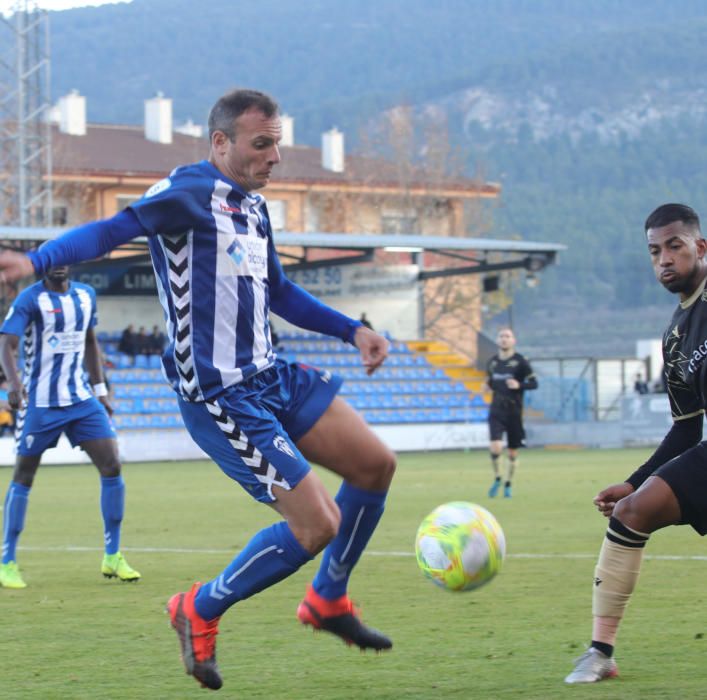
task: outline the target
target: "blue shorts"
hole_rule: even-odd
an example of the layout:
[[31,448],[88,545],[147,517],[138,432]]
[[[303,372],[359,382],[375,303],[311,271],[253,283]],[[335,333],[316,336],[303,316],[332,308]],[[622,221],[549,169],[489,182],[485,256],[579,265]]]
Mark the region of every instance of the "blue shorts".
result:
[[56,445],[63,432],[74,447],[90,440],[116,438],[116,432],[104,407],[97,398],[93,397],[79,403],[64,407],[29,407],[18,414],[16,434],[17,454],[25,456],[37,455]]
[[310,470],[310,466],[295,444],[318,420],[334,399],[342,383],[341,378],[308,366],[276,360],[273,366],[228,389],[217,398],[204,402],[187,402],[179,398],[179,404],[184,423],[195,442],[211,457],[228,476],[235,480],[258,501],[269,503],[276,500],[271,487],[276,485],[286,490],[292,489]]

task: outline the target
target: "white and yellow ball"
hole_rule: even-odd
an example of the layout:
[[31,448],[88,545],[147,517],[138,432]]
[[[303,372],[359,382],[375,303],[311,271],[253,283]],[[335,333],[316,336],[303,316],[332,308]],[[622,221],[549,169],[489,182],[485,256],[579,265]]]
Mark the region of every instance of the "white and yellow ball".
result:
[[465,591],[475,589],[487,583],[500,571],[505,555],[506,546],[504,533],[496,518],[486,509],[476,504],[458,501],[444,504],[437,507],[423,520],[418,529],[415,544],[415,548],[418,565],[425,575],[437,585],[451,591]]

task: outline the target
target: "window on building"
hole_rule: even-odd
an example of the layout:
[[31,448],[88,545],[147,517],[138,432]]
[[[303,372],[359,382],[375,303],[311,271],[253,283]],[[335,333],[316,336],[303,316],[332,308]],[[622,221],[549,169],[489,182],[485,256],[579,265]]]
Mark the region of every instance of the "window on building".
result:
[[52,209],[51,225],[56,226],[66,226],[68,223],[68,207],[63,205],[53,206]]
[[417,232],[418,220],[416,216],[383,214],[381,217],[381,232],[391,234],[413,234]]

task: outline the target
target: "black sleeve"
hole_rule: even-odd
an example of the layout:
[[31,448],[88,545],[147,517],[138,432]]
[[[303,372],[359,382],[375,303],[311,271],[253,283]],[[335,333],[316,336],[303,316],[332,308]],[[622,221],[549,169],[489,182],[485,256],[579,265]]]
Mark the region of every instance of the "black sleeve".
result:
[[670,460],[698,444],[702,440],[704,415],[700,413],[686,419],[674,422],[672,426],[657,449],[649,459],[630,476],[625,480],[636,489],[661,466]]
[[536,377],[529,362],[524,358],[523,361],[523,379],[521,383],[521,388],[524,390],[534,390],[538,388],[538,382]]

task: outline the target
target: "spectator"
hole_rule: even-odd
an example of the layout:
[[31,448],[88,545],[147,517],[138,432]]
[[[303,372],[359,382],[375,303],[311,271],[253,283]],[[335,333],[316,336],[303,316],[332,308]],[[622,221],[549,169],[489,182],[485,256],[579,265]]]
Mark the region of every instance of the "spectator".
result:
[[166,341],[166,337],[164,333],[160,331],[159,327],[155,325],[148,340],[148,354],[157,355],[162,355]]
[[637,373],[635,378],[634,387],[635,392],[642,395],[650,393],[648,384],[642,377],[641,373]]
[[137,353],[136,344],[136,338],[132,324],[129,324],[124,330],[119,341],[118,350],[121,353],[129,355],[134,357]]
[[141,326],[135,338],[135,354],[144,355],[150,354],[151,341],[146,332],[144,326]]
[[370,321],[368,320],[365,312],[362,312],[359,320],[362,325],[372,330],[373,330],[373,327]]

